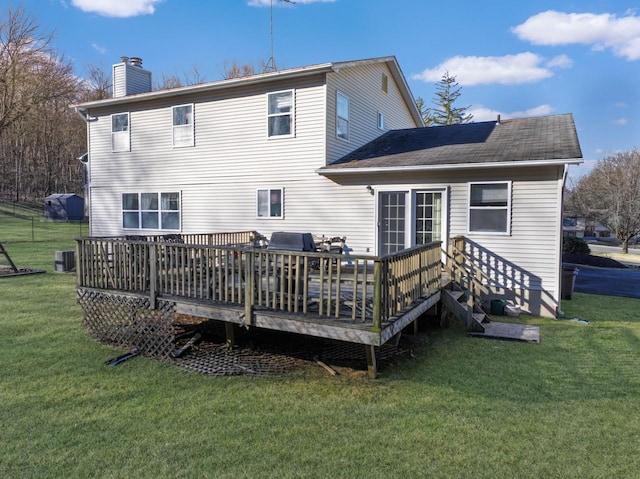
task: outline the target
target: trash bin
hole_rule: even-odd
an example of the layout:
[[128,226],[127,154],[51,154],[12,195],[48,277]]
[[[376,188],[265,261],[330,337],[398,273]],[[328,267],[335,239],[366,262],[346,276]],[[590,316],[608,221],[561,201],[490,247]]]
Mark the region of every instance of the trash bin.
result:
[[496,300],[491,300],[490,306],[492,316],[493,315],[504,315],[505,313],[506,300],[501,300],[495,299]]
[[561,290],[561,295],[562,299],[566,299],[571,300],[575,284],[575,278],[580,270],[574,266],[569,266],[563,265],[562,279]]

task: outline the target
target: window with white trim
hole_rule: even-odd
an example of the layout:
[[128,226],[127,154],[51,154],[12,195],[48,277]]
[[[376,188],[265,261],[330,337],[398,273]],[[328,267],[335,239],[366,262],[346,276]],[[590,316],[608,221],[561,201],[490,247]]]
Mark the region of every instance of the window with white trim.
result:
[[384,114],[382,112],[378,111],[377,114],[377,125],[378,129],[382,130],[386,129],[385,128]]
[[122,221],[123,229],[143,229],[166,230],[180,230],[180,193],[176,192],[165,192],[161,193],[126,193],[122,194]]
[[468,229],[470,233],[508,234],[510,229],[511,186],[510,182],[487,182],[483,183],[469,183],[469,210]]
[[350,102],[349,98],[340,92],[337,92],[336,97],[336,136],[344,140],[349,140],[349,132],[350,122],[349,118]]
[[129,117],[129,113],[123,113],[119,114],[115,114],[111,115],[111,130],[112,152],[121,152],[130,151],[130,140]]
[[194,118],[193,114],[194,108],[192,103],[187,105],[180,105],[172,107],[172,117],[173,147],[189,147],[194,146]]
[[270,188],[268,189],[258,189],[256,199],[256,214],[258,218],[283,218],[283,188]]
[[294,104],[294,90],[271,93],[267,94],[268,112],[268,137],[284,137],[293,136],[294,132],[294,115],[295,111]]

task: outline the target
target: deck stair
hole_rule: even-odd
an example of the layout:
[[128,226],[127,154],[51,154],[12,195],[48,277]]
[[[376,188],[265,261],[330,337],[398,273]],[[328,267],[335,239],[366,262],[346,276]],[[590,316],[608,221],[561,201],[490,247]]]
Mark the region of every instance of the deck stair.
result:
[[485,332],[484,324],[489,323],[490,319],[489,315],[479,306],[477,301],[469,301],[469,291],[464,291],[460,286],[455,283],[450,283],[447,288],[443,289],[441,299],[443,304],[455,317],[459,319],[469,332]]

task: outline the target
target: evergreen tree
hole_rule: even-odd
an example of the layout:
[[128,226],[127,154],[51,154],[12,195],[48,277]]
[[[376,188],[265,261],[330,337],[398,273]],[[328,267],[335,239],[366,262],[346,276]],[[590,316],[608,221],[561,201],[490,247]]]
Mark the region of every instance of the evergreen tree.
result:
[[470,106],[462,107],[456,107],[454,104],[461,94],[461,88],[456,81],[456,76],[451,76],[447,70],[443,75],[441,80],[436,85],[435,97],[432,102],[437,106],[434,110],[428,109],[431,121],[430,124],[439,125],[448,125],[471,122],[473,115],[466,113]]

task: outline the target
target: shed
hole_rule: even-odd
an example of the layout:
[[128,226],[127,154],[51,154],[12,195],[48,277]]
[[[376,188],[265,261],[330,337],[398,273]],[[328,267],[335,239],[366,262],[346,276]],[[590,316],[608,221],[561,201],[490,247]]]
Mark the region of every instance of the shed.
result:
[[49,219],[58,220],[82,220],[84,217],[84,199],[76,194],[53,194],[46,197],[44,203],[44,216]]

